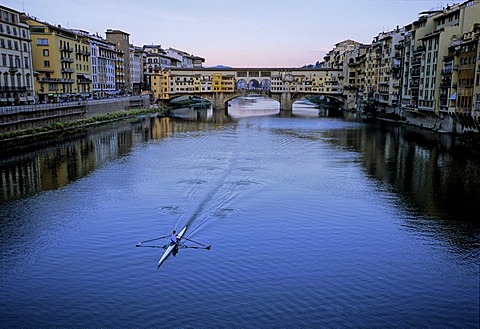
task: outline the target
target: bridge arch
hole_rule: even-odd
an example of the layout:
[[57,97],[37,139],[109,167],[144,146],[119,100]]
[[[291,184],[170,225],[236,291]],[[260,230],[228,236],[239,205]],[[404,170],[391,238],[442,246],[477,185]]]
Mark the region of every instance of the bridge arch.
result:
[[260,84],[260,88],[263,90],[270,90],[271,88],[271,80],[269,79],[264,79],[262,80],[261,80]]
[[243,79],[239,79],[236,84],[237,90],[244,90],[248,89],[248,85],[247,81]]
[[248,89],[251,90],[255,90],[260,88],[260,83],[255,79],[251,79],[248,84]]

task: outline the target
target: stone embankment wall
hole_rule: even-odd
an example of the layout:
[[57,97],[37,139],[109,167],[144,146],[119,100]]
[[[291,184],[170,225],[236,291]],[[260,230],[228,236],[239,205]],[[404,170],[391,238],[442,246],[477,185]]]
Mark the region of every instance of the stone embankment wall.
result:
[[467,132],[474,132],[478,133],[480,130],[480,123],[473,120],[472,116],[464,116],[456,114],[446,114],[440,117],[433,113],[420,113],[409,111],[404,113],[406,118],[405,123],[411,125],[443,133],[450,133],[456,135],[461,135]]
[[42,127],[57,122],[65,122],[102,115],[115,112],[128,110],[134,108],[149,108],[150,104],[149,97],[145,96],[135,96],[86,101],[79,101],[60,103],[43,104],[20,106],[0,107],[0,133],[24,129]]

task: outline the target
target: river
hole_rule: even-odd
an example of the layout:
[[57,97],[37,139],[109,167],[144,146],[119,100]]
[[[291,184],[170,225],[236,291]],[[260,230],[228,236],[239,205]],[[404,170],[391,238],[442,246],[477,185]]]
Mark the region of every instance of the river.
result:
[[[329,117],[311,105],[297,102],[292,115],[279,114],[278,103],[254,96],[231,102],[227,114],[205,109],[176,110],[177,118],[144,117],[79,131],[75,134],[2,150],[0,161],[1,186],[0,197],[0,323],[5,327],[189,327],[193,328],[364,327],[448,327],[477,328],[479,323],[480,207],[480,162],[446,137],[396,125],[364,123],[353,118]],[[189,239],[212,246],[211,250],[182,248],[159,268],[155,267],[164,249],[135,247],[138,242],[164,236],[187,225]],[[187,240],[189,246],[203,247]],[[151,242],[161,246],[163,239]]]

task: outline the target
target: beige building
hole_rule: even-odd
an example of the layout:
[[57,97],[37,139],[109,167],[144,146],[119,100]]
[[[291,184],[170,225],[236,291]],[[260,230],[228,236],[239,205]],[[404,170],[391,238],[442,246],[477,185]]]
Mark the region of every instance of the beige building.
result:
[[[465,108],[473,109],[473,93],[472,72],[466,74],[467,70],[472,70],[476,65],[472,63],[474,50],[470,47],[462,56],[462,46],[458,42],[466,33],[470,32],[474,26],[480,19],[480,0],[472,0],[456,5],[447,7],[442,10],[422,13],[419,19],[405,27],[403,66],[402,105],[405,111],[416,112],[433,113],[439,116],[450,113],[459,113],[470,112]],[[460,58],[470,58],[470,64],[460,64]],[[459,48],[459,53],[452,52],[452,45]],[[456,89],[460,87],[462,91],[460,95]]]
[[374,61],[375,75],[373,90],[374,97],[378,102],[381,111],[390,112],[395,111],[399,103],[400,95],[401,65],[401,48],[400,43],[404,35],[403,29],[398,28],[391,31],[381,33],[375,37],[372,43],[372,50],[374,55],[371,59]]
[[34,86],[33,81],[32,53],[29,26],[20,20],[20,13],[12,9],[0,5],[0,102],[0,106],[26,104],[35,102]]
[[344,60],[345,63],[343,68],[344,74],[343,85],[343,94],[345,98],[345,103],[344,107],[349,110],[354,110],[359,109],[359,105],[364,97],[365,93],[366,77],[365,78],[366,60],[366,54],[371,49],[371,45],[360,44],[351,51],[346,52]]
[[88,37],[76,33],[72,30],[50,24],[28,16],[23,16],[22,19],[29,25],[32,42],[32,46],[33,68],[36,73],[35,88],[39,101],[44,102],[56,102],[71,99],[77,99],[91,96],[92,86],[91,81],[90,46]]
[[106,40],[109,42],[114,44],[117,51],[116,78],[116,86],[117,90],[121,93],[132,93],[132,85],[130,75],[130,49],[129,34],[125,32],[118,30],[108,29],[106,32]]

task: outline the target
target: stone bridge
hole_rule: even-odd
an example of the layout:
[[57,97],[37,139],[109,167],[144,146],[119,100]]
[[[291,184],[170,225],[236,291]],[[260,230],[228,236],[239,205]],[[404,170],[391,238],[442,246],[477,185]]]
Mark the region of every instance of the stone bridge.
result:
[[291,111],[294,102],[306,96],[323,96],[338,101],[341,105],[344,101],[343,94],[343,70],[333,69],[268,68],[200,68],[196,69],[170,68],[158,72],[152,76],[152,89],[155,98],[161,101],[169,101],[181,96],[193,96],[202,98],[210,101],[214,109],[225,109],[228,101],[252,93],[264,95],[278,101],[282,110]]

